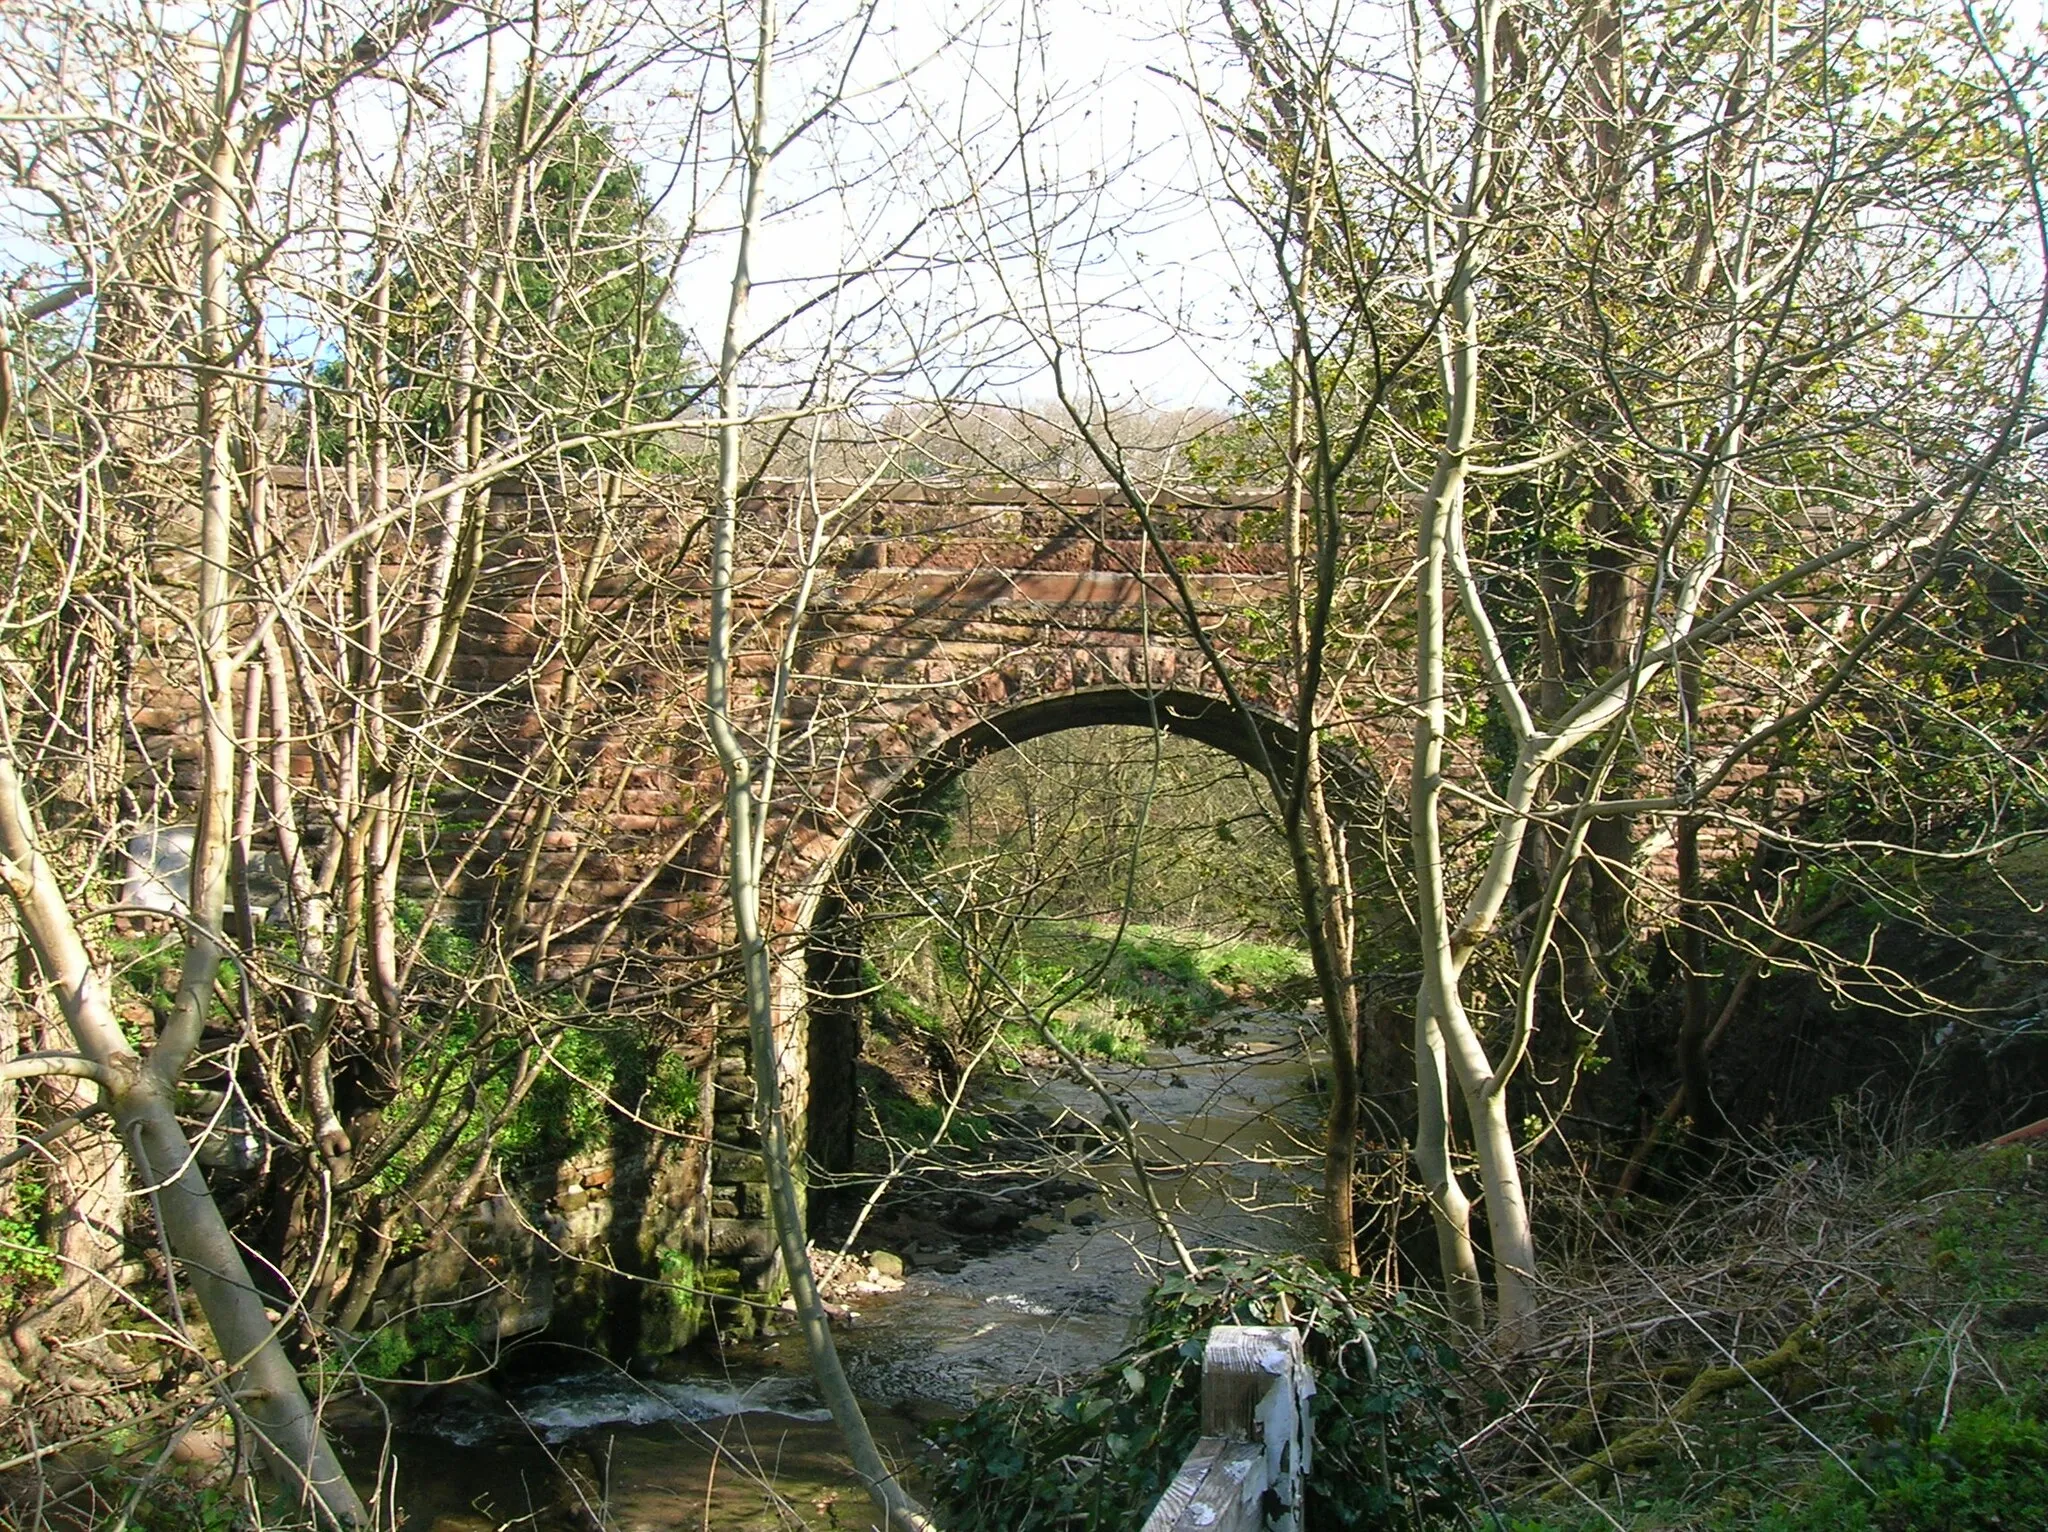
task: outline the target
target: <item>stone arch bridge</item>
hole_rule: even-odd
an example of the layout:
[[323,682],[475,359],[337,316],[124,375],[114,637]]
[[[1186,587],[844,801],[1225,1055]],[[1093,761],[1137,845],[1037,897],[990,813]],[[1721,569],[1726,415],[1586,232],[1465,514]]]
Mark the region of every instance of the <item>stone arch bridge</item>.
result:
[[[832,965],[859,961],[844,939],[808,940],[833,924],[877,844],[873,828],[994,750],[1060,730],[1104,724],[1154,725],[1250,760],[1292,754],[1280,683],[1287,580],[1274,495],[1162,494],[1149,509],[1172,569],[1122,498],[1110,490],[886,483],[866,486],[767,485],[744,506],[734,696],[758,758],[774,763],[767,824],[782,1070],[796,1127],[827,1164],[849,1152],[858,1030]],[[698,1131],[683,1145],[655,1142],[634,1167],[564,1162],[552,1199],[462,1237],[497,1242],[507,1225],[545,1225],[543,1241],[515,1231],[497,1259],[453,1248],[445,1281],[425,1261],[386,1280],[390,1304],[476,1300],[498,1307],[501,1336],[535,1327],[580,1280],[549,1251],[596,1257],[590,1268],[653,1275],[678,1247],[744,1289],[776,1279],[744,1029],[731,1002],[720,775],[707,741],[702,694],[707,614],[702,503],[693,488],[652,483],[624,501],[563,482],[493,486],[449,680],[454,723],[431,802],[427,854],[403,869],[402,886],[449,920],[506,921],[503,887],[525,872],[509,948],[540,975],[589,974],[597,1001],[629,994],[642,1015],[666,1015],[700,1079]],[[184,799],[196,777],[197,709],[191,694],[166,681],[144,690],[134,725],[149,741],[157,802]],[[595,1309],[612,1350],[668,1350],[676,1328],[649,1330],[653,1302],[622,1327],[614,1281]],[[1186,620],[1184,590],[1209,643],[1230,656],[1251,707],[1227,703]],[[273,488],[317,528],[321,488],[280,471]],[[383,553],[392,591],[422,558],[396,536]],[[292,776],[310,783],[317,768],[301,744]],[[833,535],[804,543],[825,515]],[[770,749],[768,716],[784,721]]]
[[[1258,688],[1275,670],[1251,658],[1283,647],[1284,556],[1273,495],[1163,497],[1151,514],[1171,534],[1172,577],[1119,494],[1091,489],[986,488],[895,483],[863,491],[784,485],[757,495],[744,510],[755,552],[742,555],[737,703],[765,716],[779,660],[789,675],[767,827],[783,1070],[795,1125],[821,1162],[844,1164],[851,1149],[858,1028],[843,979],[858,950],[844,939],[809,941],[844,913],[846,888],[877,849],[873,829],[990,753],[1044,734],[1108,723],[1158,727],[1256,762],[1291,756],[1294,733]],[[716,816],[720,785],[701,722],[702,590],[693,586],[648,686],[667,698],[654,712],[673,743],[665,753],[643,749],[632,788],[553,837],[543,894],[568,893],[567,911],[596,910],[634,885],[631,841],[650,846],[682,831],[643,918],[615,941],[683,940],[700,952],[720,951],[729,929],[722,901],[723,843]],[[772,1277],[771,1242],[743,1031],[729,1021],[708,1038],[709,1145],[700,1172],[705,1254],[741,1266],[755,1283]],[[470,680],[503,684],[536,660],[520,633],[531,598],[508,604],[496,636],[479,647]],[[1190,633],[1174,580],[1192,597],[1206,632],[1254,690],[1248,711],[1230,705]],[[823,506],[841,523],[825,558],[809,570],[782,554],[790,529]],[[500,513],[519,521],[516,491],[500,491]],[[766,754],[765,717],[755,718],[754,747]],[[592,833],[615,849],[592,861]],[[593,756],[593,789],[610,778]]]

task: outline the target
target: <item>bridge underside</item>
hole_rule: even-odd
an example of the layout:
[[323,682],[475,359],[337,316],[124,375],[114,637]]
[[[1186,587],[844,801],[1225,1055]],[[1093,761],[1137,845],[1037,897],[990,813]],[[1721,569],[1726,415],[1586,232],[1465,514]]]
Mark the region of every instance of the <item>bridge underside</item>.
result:
[[[860,1108],[858,1072],[870,987],[866,965],[863,910],[906,842],[927,834],[951,784],[983,758],[1034,739],[1071,730],[1116,726],[1155,729],[1209,746],[1241,761],[1256,772],[1292,770],[1298,735],[1290,725],[1267,712],[1237,707],[1224,698],[1179,688],[1151,691],[1112,685],[1041,697],[972,723],[938,743],[872,800],[864,816],[841,840],[837,854],[818,880],[817,894],[795,938],[802,942],[801,1030],[807,1062],[805,1136],[811,1163],[828,1174],[847,1171],[853,1163]],[[1361,808],[1380,801],[1370,774],[1346,759],[1336,776]]]

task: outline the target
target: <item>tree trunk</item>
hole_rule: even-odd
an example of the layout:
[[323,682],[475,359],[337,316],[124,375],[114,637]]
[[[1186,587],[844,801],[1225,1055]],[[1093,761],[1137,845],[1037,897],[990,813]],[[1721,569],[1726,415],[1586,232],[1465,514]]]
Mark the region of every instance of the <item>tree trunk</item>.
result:
[[28,802],[11,755],[0,758],[0,867],[45,975],[54,987],[77,1047],[112,1082],[107,1103],[140,1180],[156,1189],[152,1201],[167,1244],[198,1301],[228,1369],[237,1411],[254,1436],[259,1456],[280,1488],[342,1528],[365,1525],[368,1514],[340,1466],[265,1311],[265,1303],[212,1197],[171,1105],[172,1084],[143,1062],[122,1036],[105,977],[93,967],[52,869],[38,847]]
[[1415,1063],[1418,1103],[1414,1156],[1432,1214],[1437,1240],[1441,1281],[1445,1287],[1449,1312],[1460,1322],[1476,1330],[1484,1324],[1484,1298],[1470,1225],[1471,1204],[1452,1167],[1447,1066],[1443,1038],[1426,990],[1416,998]]
[[752,243],[758,229],[769,150],[769,80],[776,33],[775,8],[762,0],[754,58],[751,121],[740,125],[745,155],[743,203],[718,373],[718,488],[712,516],[710,616],[707,650],[706,705],[713,742],[725,779],[728,892],[741,960],[758,1123],[778,1245],[817,1385],[879,1512],[896,1532],[928,1532],[931,1522],[882,1458],[840,1363],[812,1270],[781,1092],[781,1058],[775,1022],[774,977],[762,924],[763,891],[756,777],[731,714],[729,687],[734,650],[733,586],[741,463],[739,369],[749,292]]
[[[1523,1341],[1533,1296],[1534,1246],[1504,1094],[1514,1059],[1497,1075],[1466,1012],[1461,989],[1463,964],[1494,927],[1517,865],[1545,759],[1531,748],[1531,727],[1503,667],[1495,634],[1482,608],[1464,547],[1462,519],[1469,460],[1477,435],[1481,341],[1476,285],[1484,256],[1485,200],[1493,164],[1494,50],[1499,7],[1482,0],[1473,34],[1475,122],[1467,186],[1453,217],[1452,263],[1442,292],[1441,367],[1445,422],[1432,478],[1418,505],[1415,724],[1410,780],[1410,836],[1423,972],[1417,1002],[1417,1084],[1432,1141],[1418,1133],[1417,1163],[1433,1193],[1440,1243],[1452,1256],[1443,1275],[1453,1293],[1468,1280],[1470,1234],[1457,1223],[1456,1179],[1448,1164],[1448,1123],[1437,1126],[1444,1060],[1452,1066],[1471,1120],[1495,1262],[1499,1331],[1512,1343]],[[1454,930],[1450,919],[1441,816],[1448,727],[1447,570],[1456,572],[1461,605],[1477,632],[1497,693],[1517,704],[1518,761],[1493,827],[1486,869]]]

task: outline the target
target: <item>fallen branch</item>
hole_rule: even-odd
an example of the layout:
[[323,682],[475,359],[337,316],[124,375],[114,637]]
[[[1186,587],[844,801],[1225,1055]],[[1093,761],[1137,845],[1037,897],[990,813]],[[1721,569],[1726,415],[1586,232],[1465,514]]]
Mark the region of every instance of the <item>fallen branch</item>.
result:
[[1601,1453],[1576,1468],[1543,1496],[1548,1501],[1561,1501],[1572,1491],[1590,1486],[1662,1455],[1677,1427],[1689,1420],[1709,1400],[1747,1383],[1756,1383],[1782,1372],[1820,1348],[1821,1343],[1813,1336],[1811,1319],[1794,1329],[1776,1349],[1750,1362],[1702,1368],[1675,1405],[1662,1419],[1622,1435]]

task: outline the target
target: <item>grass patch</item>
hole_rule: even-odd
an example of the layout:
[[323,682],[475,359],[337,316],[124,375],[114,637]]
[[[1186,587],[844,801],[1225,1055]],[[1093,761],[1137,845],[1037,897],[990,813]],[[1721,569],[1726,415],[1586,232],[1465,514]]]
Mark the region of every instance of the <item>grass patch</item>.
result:
[[[2048,1161],[2018,1149],[1924,1153],[1867,1164],[1805,1157],[1772,1161],[1741,1195],[1706,1192],[1622,1230],[1625,1260],[1587,1217],[1585,1258],[1559,1265],[1552,1335],[1577,1329],[1579,1340],[1551,1345],[1548,1359],[1499,1363],[1485,1401],[1489,1414],[1526,1400],[1482,1453],[1483,1473],[1515,1532],[1696,1529],[1713,1532],[2005,1532],[2048,1524]],[[1698,1379],[1733,1373],[1732,1385],[1702,1397]]]
[[1758,1532],[1989,1532],[2048,1527],[2048,1429],[2039,1421],[2003,1404],[1961,1412],[1950,1426],[1921,1440],[1895,1443],[1866,1454],[1854,1479],[1845,1467],[1831,1467],[1811,1499],[1767,1514],[1756,1523]]
[[[1082,1057],[1136,1064],[1145,1063],[1150,1043],[1161,1034],[1113,1000],[1095,997],[1072,1004],[1048,1021],[1048,1029],[1066,1047]],[[1006,1041],[1018,1048],[1037,1046],[1043,1041],[1034,1028],[1016,1022],[1006,1029]]]
[[870,1097],[879,1127],[889,1138],[922,1145],[943,1143],[970,1148],[994,1138],[997,1132],[985,1114],[963,1109],[955,1112],[947,1123],[944,1103],[936,1100],[925,1100],[902,1094],[870,1091]]
[[1309,955],[1298,949],[1157,927],[1131,926],[1118,935],[1115,929],[1047,924],[1033,928],[1022,948],[1019,988],[1038,1004],[1093,976],[1085,991],[1062,1007],[1053,1024],[1065,1042],[1085,1055],[1141,1062],[1149,1043],[1177,1044],[1233,1008],[1297,1009],[1315,992]]

